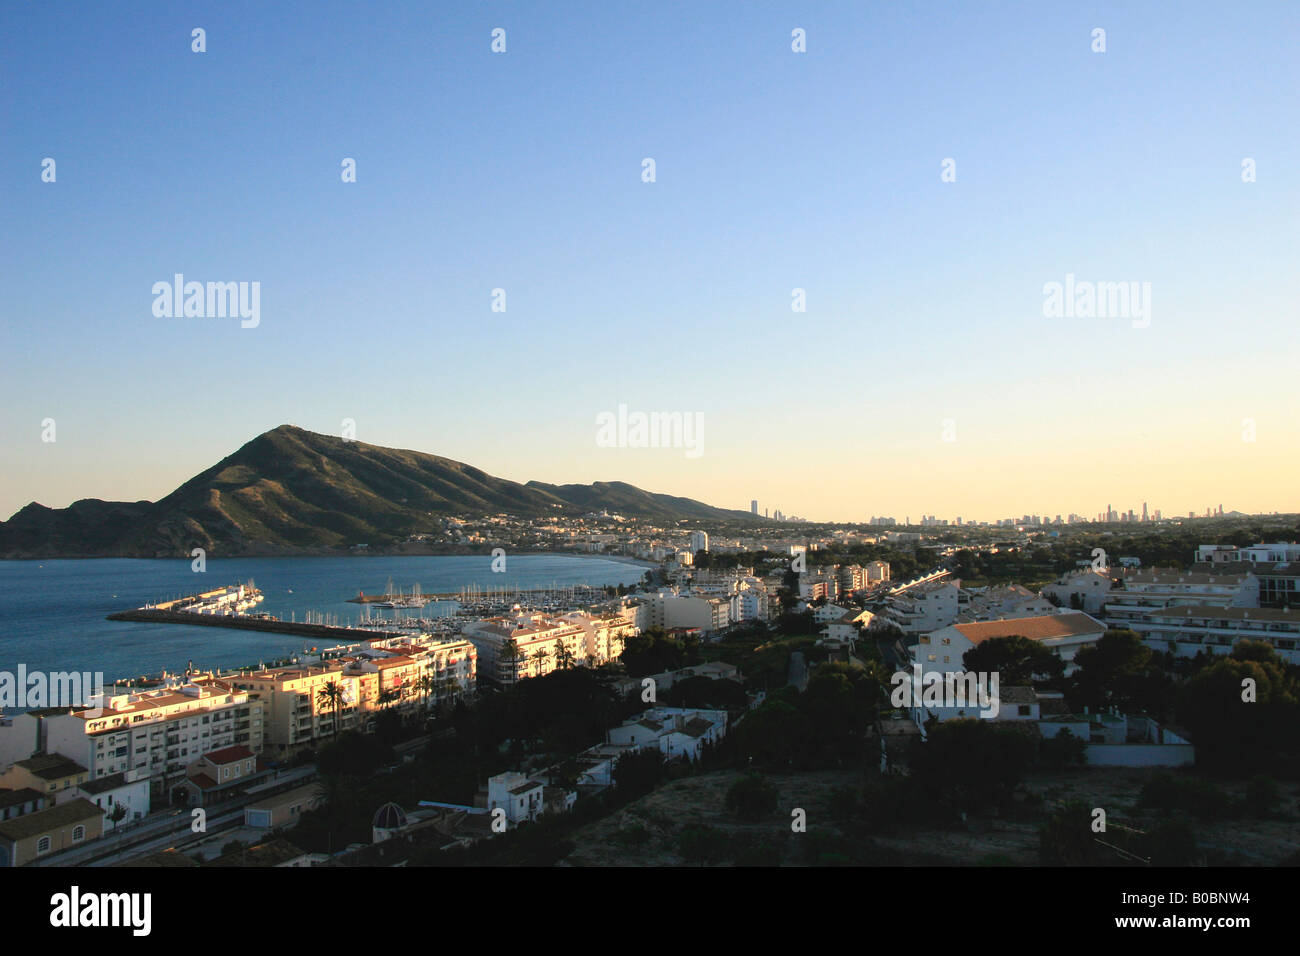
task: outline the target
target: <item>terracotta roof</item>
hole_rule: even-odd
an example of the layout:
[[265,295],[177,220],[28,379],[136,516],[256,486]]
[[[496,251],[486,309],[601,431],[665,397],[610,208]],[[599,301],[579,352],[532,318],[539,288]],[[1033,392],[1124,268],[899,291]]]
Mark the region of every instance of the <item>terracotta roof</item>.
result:
[[204,754],[202,758],[214,764],[219,765],[236,762],[253,757],[253,753],[246,745],[234,745]]
[[961,634],[973,643],[978,644],[991,639],[1018,636],[1037,641],[1066,638],[1094,633],[1101,634],[1106,630],[1105,625],[1082,613],[1077,612],[1063,614],[954,625]]

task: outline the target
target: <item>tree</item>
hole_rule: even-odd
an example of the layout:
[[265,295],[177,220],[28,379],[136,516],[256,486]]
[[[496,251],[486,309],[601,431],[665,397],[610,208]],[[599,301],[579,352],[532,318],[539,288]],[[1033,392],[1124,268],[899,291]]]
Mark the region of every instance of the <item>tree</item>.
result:
[[333,716],[333,735],[336,743],[339,737],[341,720],[340,715],[341,708],[346,702],[347,693],[344,686],[332,680],[325,683],[319,690],[316,698],[317,706],[331,711]]
[[1272,771],[1280,764],[1295,761],[1300,751],[1300,711],[1294,691],[1295,683],[1278,663],[1228,658],[1216,659],[1190,679],[1184,688],[1179,706],[1179,715],[1195,742],[1198,765],[1215,772],[1249,774]]
[[963,654],[963,662],[968,672],[998,673],[1000,686],[1025,685],[1032,684],[1036,675],[1043,675],[1050,679],[1059,679],[1064,671],[1064,664],[1051,649],[1038,642],[1022,636],[1011,636],[983,641]]
[[415,681],[415,687],[425,705],[425,710],[428,710],[429,697],[436,691],[439,681],[432,675],[426,672],[421,674]]
[[575,666],[574,656],[566,639],[558,639],[556,643],[556,647],[555,656],[557,669],[566,670]]
[[521,652],[517,641],[513,638],[509,638],[501,646],[498,657],[498,662],[508,666],[510,670],[509,682],[512,683],[518,679],[518,663],[521,658]]
[[957,719],[934,724],[929,731],[927,740],[919,749],[912,768],[920,786],[934,803],[947,805],[956,810],[979,809],[1004,803],[1022,779],[1034,756],[1035,744],[1032,738],[1011,728],[1000,728],[980,719]]
[[1154,671],[1152,650],[1144,644],[1140,636],[1130,629],[1108,630],[1095,644],[1084,646],[1076,653],[1075,695],[1081,702],[1096,707],[1119,706],[1127,710],[1159,710],[1164,697],[1163,688],[1164,678]]

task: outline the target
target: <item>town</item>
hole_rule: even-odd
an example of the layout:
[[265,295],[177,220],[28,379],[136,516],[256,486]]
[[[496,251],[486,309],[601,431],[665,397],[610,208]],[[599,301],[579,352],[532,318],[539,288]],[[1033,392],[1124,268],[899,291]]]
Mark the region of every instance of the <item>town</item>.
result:
[[[1297,858],[1296,839],[1196,839],[1198,831],[1232,822],[1239,834],[1295,815],[1281,782],[1298,759],[1292,709],[1300,654],[1300,544],[1260,536],[1300,532],[1294,517],[1223,515],[1173,520],[1108,510],[1104,522],[977,524],[824,526],[788,521],[741,529],[665,528],[604,513],[565,523],[498,517],[446,521],[449,541],[507,554],[550,546],[647,560],[641,584],[479,600],[438,621],[374,622],[346,631],[348,642],[257,667],[172,673],[113,684],[93,706],[32,709],[0,719],[0,862],[4,865],[429,865],[476,861],[610,862],[610,852],[677,862],[889,862],[903,836],[939,861],[1190,863],[1210,859],[1276,863]],[[260,596],[251,582],[165,603],[201,622],[252,615]],[[1093,805],[1068,798],[1091,778],[1132,791],[1109,809],[1113,836],[1086,827]],[[693,804],[714,799],[717,821],[674,827],[640,809],[648,799]],[[815,807],[819,837],[793,844],[781,815]]]

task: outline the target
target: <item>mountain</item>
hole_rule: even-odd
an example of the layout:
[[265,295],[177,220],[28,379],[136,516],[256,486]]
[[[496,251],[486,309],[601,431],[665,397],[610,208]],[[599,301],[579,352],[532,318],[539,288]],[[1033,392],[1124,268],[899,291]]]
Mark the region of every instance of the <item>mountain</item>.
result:
[[718,509],[690,499],[650,493],[620,481],[585,485],[522,484],[492,476],[469,465],[425,453],[374,446],[284,425],[262,434],[157,502],[106,502],[89,498],[57,510],[32,502],[0,525],[0,557],[179,556],[199,546],[216,555],[317,553],[364,543],[376,548],[411,534],[435,530],[431,516],[471,516],[502,513],[523,517],[583,514],[604,509],[628,517],[672,522],[681,519],[754,521],[749,512]]

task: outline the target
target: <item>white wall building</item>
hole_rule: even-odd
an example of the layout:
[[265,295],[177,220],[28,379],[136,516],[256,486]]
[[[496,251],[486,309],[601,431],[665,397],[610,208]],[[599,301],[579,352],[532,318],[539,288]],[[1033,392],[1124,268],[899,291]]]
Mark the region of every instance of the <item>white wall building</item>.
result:
[[704,745],[715,743],[726,735],[728,716],[726,710],[700,710],[680,708],[658,707],[646,711],[618,727],[610,729],[607,733],[608,744],[636,751],[653,748],[659,750],[669,759],[681,757],[697,759]]
[[951,625],[958,618],[960,589],[957,584],[949,581],[934,581],[891,593],[888,606],[883,610],[883,616],[908,634],[923,634]]
[[1202,651],[1223,655],[1228,655],[1239,640],[1265,641],[1272,645],[1281,658],[1291,664],[1300,664],[1300,610],[1284,608],[1254,608],[1181,605],[1173,607],[1148,609],[1130,618],[1125,625],[1141,635],[1145,643],[1153,649],[1183,657],[1193,656]]
[[1097,642],[1106,631],[1106,625],[1083,612],[1070,612],[1036,617],[997,621],[954,624],[920,636],[918,643],[910,648],[914,662],[922,667],[923,672],[938,671],[964,671],[963,655],[977,645],[991,639],[1020,636],[1047,646],[1066,663],[1066,673],[1072,673],[1074,657],[1080,647]]
[[1098,614],[1102,612],[1114,582],[1107,572],[1094,571],[1089,568],[1068,573],[1043,589],[1043,595],[1055,597],[1063,608],[1069,609],[1074,607],[1076,596],[1083,611],[1090,614]]
[[1259,607],[1259,579],[1249,570],[1216,574],[1162,569],[1132,572],[1123,578],[1123,588],[1110,591],[1105,607],[1106,616],[1113,626],[1130,626],[1130,622],[1144,616],[1148,610],[1181,606]]

